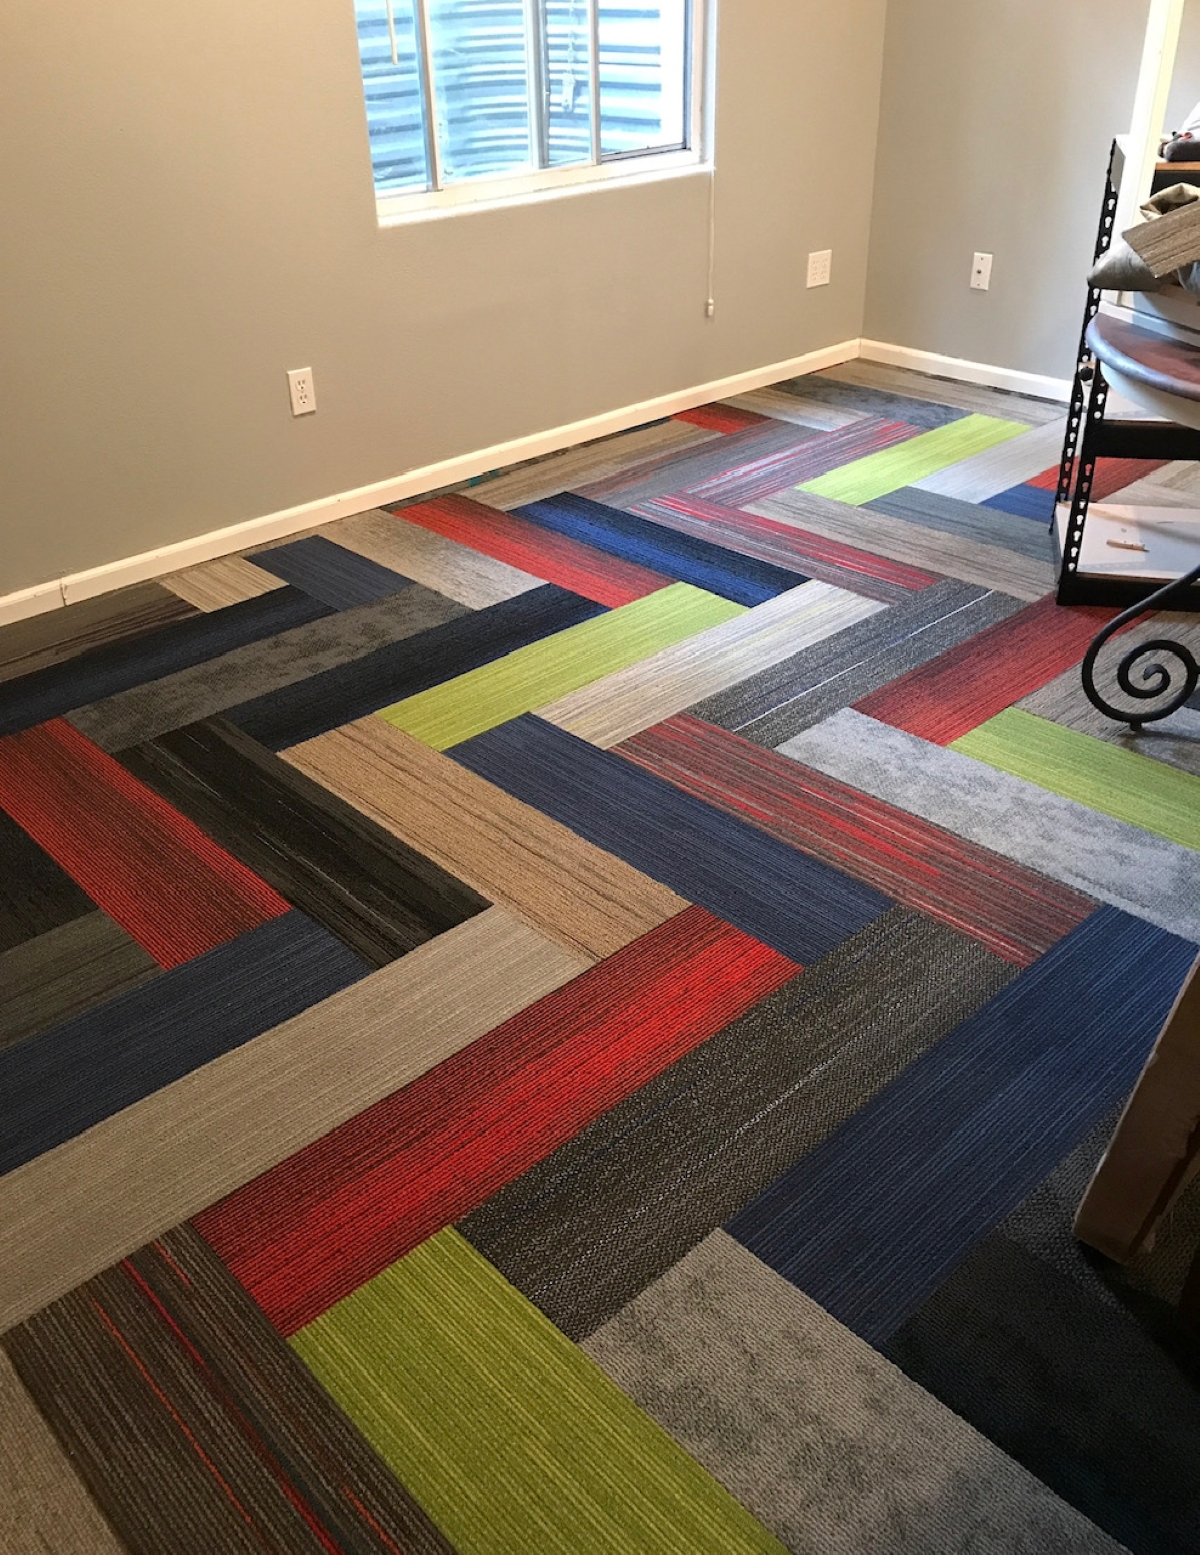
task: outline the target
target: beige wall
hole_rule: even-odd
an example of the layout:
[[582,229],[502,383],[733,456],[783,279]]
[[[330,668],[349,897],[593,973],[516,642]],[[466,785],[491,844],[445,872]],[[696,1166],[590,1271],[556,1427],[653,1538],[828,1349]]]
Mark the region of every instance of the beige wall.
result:
[[[379,231],[374,216],[351,0],[122,0],[114,6],[47,6],[43,0],[6,0],[0,11],[0,164],[5,167],[0,235],[0,442],[0,594],[515,438],[830,344],[860,333],[870,215],[870,157],[841,155],[847,143],[874,144],[885,0],[724,0],[719,43],[717,319],[705,322],[708,186],[698,176]],[[285,369],[309,363],[315,368],[319,414],[293,421],[287,406]],[[834,285],[805,291],[805,254],[835,248]]]
[[[1148,5],[1141,0],[889,0],[865,330],[869,338],[1062,378],[1072,374],[1085,293],[1084,280],[1093,252],[1107,156],[1112,136],[1129,128]],[[971,292],[967,283],[975,250],[995,253],[994,279],[989,293]],[[1190,6],[1183,53],[1200,65],[1200,4]]]

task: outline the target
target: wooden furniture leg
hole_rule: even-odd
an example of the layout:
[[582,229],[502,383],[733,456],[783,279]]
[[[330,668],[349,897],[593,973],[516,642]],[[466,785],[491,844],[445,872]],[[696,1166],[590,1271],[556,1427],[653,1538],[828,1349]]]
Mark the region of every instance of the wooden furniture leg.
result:
[[[1124,1263],[1149,1243],[1158,1220],[1200,1164],[1200,961],[1198,957],[1177,998],[1074,1220],[1076,1237],[1118,1262]],[[1188,1287],[1200,1309],[1200,1291],[1194,1290],[1199,1278],[1195,1270]]]

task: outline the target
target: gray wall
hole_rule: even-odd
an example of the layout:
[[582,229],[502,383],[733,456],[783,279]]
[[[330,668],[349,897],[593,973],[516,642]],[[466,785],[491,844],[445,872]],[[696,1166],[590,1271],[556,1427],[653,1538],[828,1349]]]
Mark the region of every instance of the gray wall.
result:
[[[1109,144],[1129,127],[1148,6],[1139,0],[889,0],[865,326],[866,337],[1047,375],[1069,377],[1073,368]],[[967,285],[974,250],[995,253],[994,277],[989,293],[972,292]],[[1181,58],[1200,63],[1200,5],[1190,6]],[[1190,108],[1199,67],[1180,88]]]
[[[374,217],[351,0],[121,0],[116,6],[48,6],[44,0],[5,0],[0,13],[0,156],[5,164],[0,241],[0,594],[624,405],[815,349],[861,332],[871,194],[870,157],[843,157],[846,144],[873,145],[879,94],[885,0],[726,0],[721,9],[719,58],[717,320],[705,322],[707,183],[696,177],[379,230]],[[294,421],[287,407],[285,369],[313,365],[320,410]],[[806,252],[834,247],[834,285],[805,291]]]

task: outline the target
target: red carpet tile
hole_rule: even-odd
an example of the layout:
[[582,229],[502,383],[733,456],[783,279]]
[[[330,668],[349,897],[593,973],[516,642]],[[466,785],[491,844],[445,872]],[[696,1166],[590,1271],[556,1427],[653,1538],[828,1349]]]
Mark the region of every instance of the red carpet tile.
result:
[[672,419],[678,420],[721,433],[731,433],[741,431],[753,426],[770,424],[771,418],[732,406],[715,403],[677,413]]
[[937,744],[947,745],[1080,662],[1094,636],[1117,612],[1099,606],[1062,610],[1049,595],[854,704],[858,712]]
[[585,544],[551,532],[516,516],[456,494],[394,510],[397,516],[598,603],[615,608],[668,586],[672,579],[616,557],[612,557]]
[[673,1063],[799,973],[798,965],[697,907],[691,907],[538,1002],[394,1095],[380,1102],[197,1217],[196,1226],[279,1329],[292,1334],[433,1234],[472,1210]]
[[64,720],[54,720],[0,740],[0,805],[102,908],[165,969],[179,965],[289,910],[283,898]]
[[619,754],[699,798],[828,863],[905,904],[979,940],[1004,959],[1027,967],[1093,912],[1095,904],[1086,897],[809,768],[684,713],[635,735],[616,748]]
[[[1092,494],[1092,501],[1102,501],[1112,496],[1134,482],[1147,476],[1164,467],[1167,462],[1141,459],[1099,458],[1096,462]],[[1026,484],[1045,490],[1057,490],[1060,468],[1056,466],[1030,479]]]
[[639,504],[634,511],[667,527],[710,540],[732,550],[783,565],[791,565],[808,576],[814,563],[821,563],[917,592],[940,580],[935,575],[901,562],[893,561],[789,525],[687,495],[673,494]]

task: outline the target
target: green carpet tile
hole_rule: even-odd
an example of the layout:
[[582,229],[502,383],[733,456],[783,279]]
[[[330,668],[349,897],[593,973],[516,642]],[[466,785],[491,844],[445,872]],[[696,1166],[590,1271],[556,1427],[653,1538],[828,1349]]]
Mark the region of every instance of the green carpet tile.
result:
[[1014,707],[1005,710],[952,743],[950,748],[1102,813],[1148,830],[1186,847],[1200,850],[1200,777],[1032,715]]
[[800,486],[799,490],[859,507],[904,488],[951,465],[1027,432],[1025,425],[975,413],[907,441],[841,467]]
[[683,1551],[721,1555],[778,1552],[783,1548],[454,1230],[439,1233],[295,1335],[291,1345],[463,1555],[644,1555]]
[[546,704],[701,631],[744,613],[744,607],[688,584],[678,583],[532,644],[382,710],[379,717],[441,751],[520,715]]

